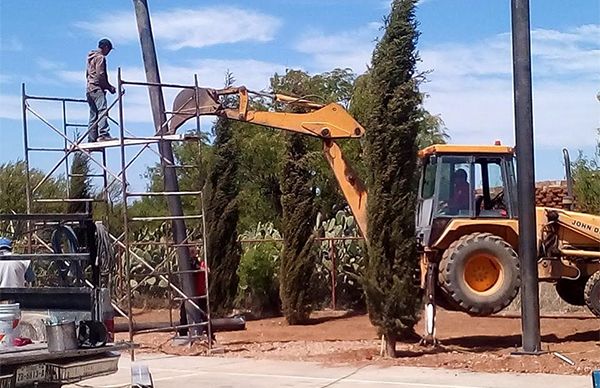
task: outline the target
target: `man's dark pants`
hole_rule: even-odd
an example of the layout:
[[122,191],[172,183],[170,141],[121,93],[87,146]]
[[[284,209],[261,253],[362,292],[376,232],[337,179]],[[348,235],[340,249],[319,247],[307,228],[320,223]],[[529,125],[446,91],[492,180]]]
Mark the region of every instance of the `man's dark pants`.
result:
[[109,136],[109,130],[106,95],[104,91],[100,90],[94,90],[96,91],[87,92],[86,95],[87,101],[90,109],[88,129],[89,129],[88,136],[88,142],[95,142],[100,137],[105,136]]

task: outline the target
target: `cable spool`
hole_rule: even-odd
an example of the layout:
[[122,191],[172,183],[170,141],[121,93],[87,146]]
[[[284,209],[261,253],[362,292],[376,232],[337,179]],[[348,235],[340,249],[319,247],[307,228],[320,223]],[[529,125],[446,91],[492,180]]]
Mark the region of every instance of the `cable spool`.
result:
[[[79,243],[75,233],[71,227],[63,225],[59,225],[53,232],[51,238],[51,243],[53,251],[58,254],[63,253],[77,253],[79,249]],[[62,286],[82,286],[84,279],[83,267],[79,261],[68,261],[60,260],[56,262],[59,272],[59,276]],[[66,242],[66,247],[69,252],[65,252],[63,248],[63,242]],[[69,279],[69,275],[73,277],[73,279]]]

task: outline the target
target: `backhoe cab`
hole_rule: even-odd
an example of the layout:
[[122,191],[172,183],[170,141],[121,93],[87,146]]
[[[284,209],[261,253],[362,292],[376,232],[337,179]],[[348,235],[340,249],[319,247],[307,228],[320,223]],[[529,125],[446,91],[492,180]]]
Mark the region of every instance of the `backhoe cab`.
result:
[[[473,315],[486,316],[497,312],[508,306],[517,295],[520,285],[520,261],[518,257],[518,222],[514,152],[512,148],[497,144],[493,146],[434,145],[419,152],[422,167],[416,215],[417,240],[421,251],[422,287],[428,289],[428,302],[435,301],[446,308],[463,311]],[[587,305],[594,314],[600,315],[600,217],[559,209],[537,207],[536,211],[537,235],[539,246],[538,257],[540,280],[556,282],[558,294],[570,304]],[[435,279],[426,279],[434,275]]]

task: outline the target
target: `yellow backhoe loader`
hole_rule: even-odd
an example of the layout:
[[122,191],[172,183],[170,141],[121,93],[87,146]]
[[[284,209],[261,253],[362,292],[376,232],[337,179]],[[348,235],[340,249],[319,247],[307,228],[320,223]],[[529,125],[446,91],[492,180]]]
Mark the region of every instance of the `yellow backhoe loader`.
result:
[[[498,144],[487,146],[435,145],[419,151],[422,168],[416,213],[416,238],[421,254],[421,287],[426,291],[426,336],[433,339],[434,335],[436,302],[447,308],[466,312],[472,315],[485,316],[501,311],[516,297],[520,286],[520,261],[518,257],[518,223],[514,150],[510,147]],[[169,128],[172,134],[186,121],[196,116],[211,115],[285,130],[320,138],[323,142],[324,154],[354,215],[363,236],[367,238],[366,188],[344,158],[335,139],[360,138],[365,130],[340,104],[320,104],[301,98],[251,91],[240,87],[217,90],[204,88],[184,89],[175,99]],[[538,207],[536,211],[539,273],[540,280],[555,282],[558,293],[567,303],[587,306],[595,315],[600,316],[600,217],[566,210]],[[307,114],[251,110],[249,99],[252,94],[292,106],[301,106]],[[223,97],[237,95],[237,104],[234,108],[222,103]]]

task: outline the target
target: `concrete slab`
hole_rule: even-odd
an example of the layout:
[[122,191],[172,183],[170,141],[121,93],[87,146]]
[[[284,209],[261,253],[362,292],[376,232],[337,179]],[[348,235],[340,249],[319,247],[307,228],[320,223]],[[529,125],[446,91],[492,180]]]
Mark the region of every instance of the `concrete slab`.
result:
[[[191,357],[156,355],[144,355],[135,360],[148,365],[157,388],[217,387],[221,388],[242,386],[246,388],[273,387],[313,388],[320,387],[352,388],[363,387],[436,388],[511,388],[516,387],[539,388],[555,387],[586,388],[591,387],[591,377],[538,374],[478,373],[456,370],[396,366],[383,368],[376,365],[369,365],[362,367],[343,366],[333,367],[316,363],[215,357]],[[80,385],[102,388],[117,388],[130,383],[130,360],[125,354],[120,361],[119,371],[116,375],[87,380]]]

